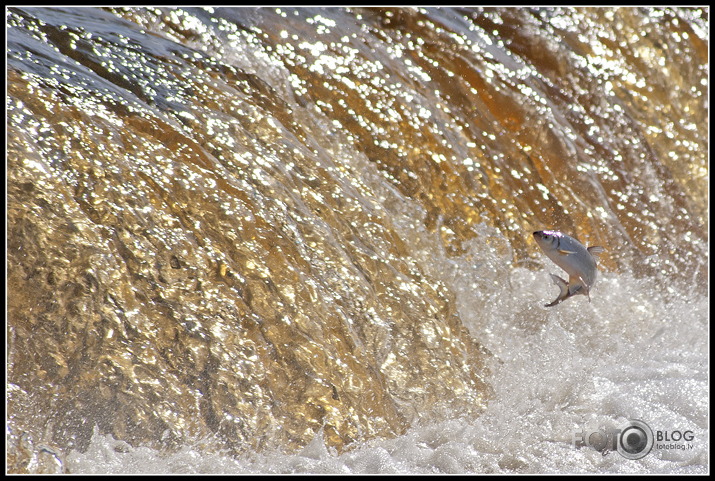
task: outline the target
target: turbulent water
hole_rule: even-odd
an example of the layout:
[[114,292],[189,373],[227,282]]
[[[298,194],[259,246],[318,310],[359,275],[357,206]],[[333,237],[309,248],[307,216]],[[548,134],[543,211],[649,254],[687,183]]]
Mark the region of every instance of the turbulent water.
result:
[[[587,8],[388,9],[294,8],[169,9],[13,8],[7,10],[7,465],[10,472],[566,473],[571,472],[703,473],[709,471],[708,216],[709,9]],[[530,232],[552,227],[605,249],[591,300],[579,295],[551,309],[542,307],[558,294],[548,275],[559,270],[539,252]],[[647,422],[657,439],[651,452],[638,460],[576,441],[582,434],[619,429],[632,420]]]

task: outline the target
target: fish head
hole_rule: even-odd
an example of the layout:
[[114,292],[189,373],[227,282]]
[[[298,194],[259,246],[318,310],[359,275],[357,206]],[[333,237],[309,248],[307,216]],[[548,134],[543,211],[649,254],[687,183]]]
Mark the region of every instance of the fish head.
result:
[[561,238],[565,235],[558,231],[543,230],[545,231],[537,231],[532,234],[537,243],[543,250],[547,251],[550,249],[555,249],[559,242],[559,238]]

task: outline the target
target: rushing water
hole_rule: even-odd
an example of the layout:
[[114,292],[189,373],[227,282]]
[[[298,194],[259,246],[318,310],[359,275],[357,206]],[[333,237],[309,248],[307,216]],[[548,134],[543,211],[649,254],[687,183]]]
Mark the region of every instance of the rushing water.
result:
[[[708,472],[708,81],[709,9],[653,8],[338,9],[300,8],[166,9],[14,8],[7,10],[8,469],[13,472]],[[542,306],[557,296],[547,274],[558,270],[542,256],[529,234],[539,228],[556,228],[605,249],[591,303],[581,295],[549,310]],[[635,461],[573,442],[580,431],[617,428],[633,418],[646,422],[658,436],[689,433],[690,442],[658,443],[648,455]]]

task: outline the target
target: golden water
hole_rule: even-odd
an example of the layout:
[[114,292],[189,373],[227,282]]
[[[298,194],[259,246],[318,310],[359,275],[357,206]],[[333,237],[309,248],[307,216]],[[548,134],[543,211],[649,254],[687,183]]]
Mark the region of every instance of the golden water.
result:
[[665,294],[704,293],[707,279],[708,10],[652,8],[340,9],[335,8],[143,9],[40,8],[8,10],[7,99],[8,384],[9,471],[51,471],[68,450],[86,448],[94,428],[131,443],[166,449],[197,442],[233,453],[304,446],[322,428],[327,444],[341,450],[360,440],[398,435],[422,417],[453,413],[479,415],[489,397],[489,353],[465,326],[440,266],[457,256],[472,256],[484,274],[474,281],[474,296],[486,305],[511,292],[503,281],[514,266],[541,268],[541,257],[529,234],[539,228],[557,228],[606,250],[600,269],[658,280]]

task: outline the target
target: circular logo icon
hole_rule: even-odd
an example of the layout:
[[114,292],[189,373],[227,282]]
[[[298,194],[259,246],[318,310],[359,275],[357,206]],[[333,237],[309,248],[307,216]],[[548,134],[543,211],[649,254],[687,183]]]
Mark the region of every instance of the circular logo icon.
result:
[[629,420],[628,424],[622,429],[618,438],[617,447],[617,451],[624,457],[628,459],[634,460],[642,458],[650,452],[654,443],[654,437],[651,428],[645,423],[639,420]]

